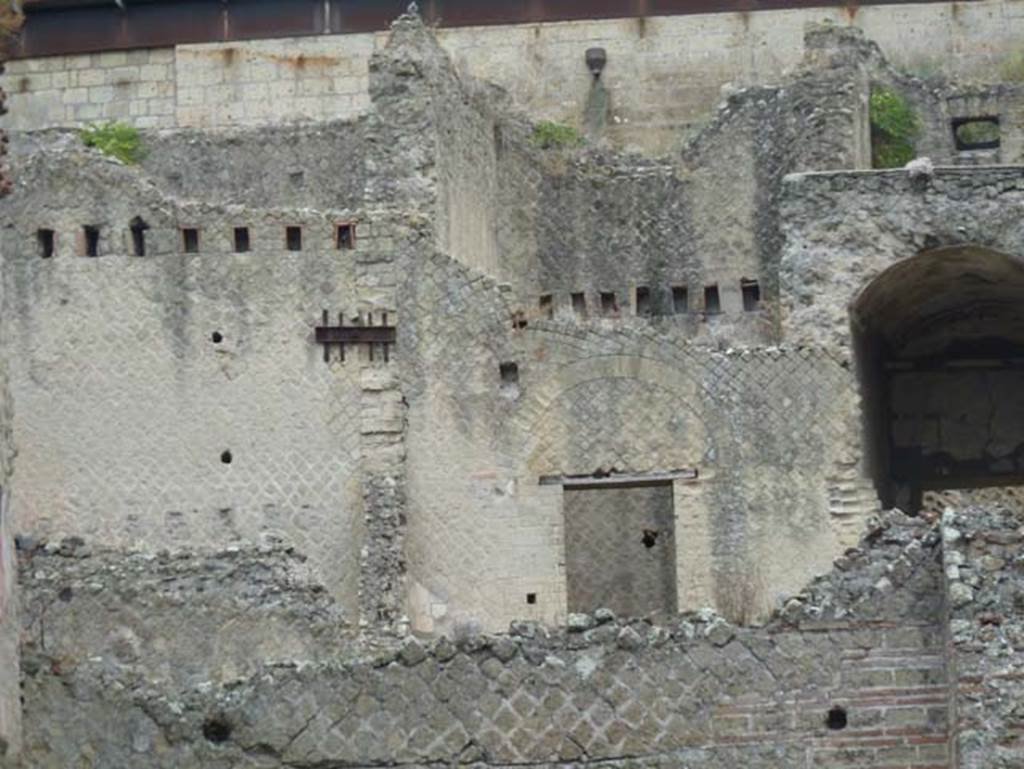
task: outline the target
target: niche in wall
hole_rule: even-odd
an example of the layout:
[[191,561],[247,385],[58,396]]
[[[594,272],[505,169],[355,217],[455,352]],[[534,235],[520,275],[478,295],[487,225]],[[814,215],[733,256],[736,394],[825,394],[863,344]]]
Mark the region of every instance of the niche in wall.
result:
[[668,615],[677,612],[677,586],[673,488],[671,482],[637,485],[603,485],[579,488],[563,487],[564,538],[568,605],[569,612],[592,612],[599,608],[608,608],[623,616]]

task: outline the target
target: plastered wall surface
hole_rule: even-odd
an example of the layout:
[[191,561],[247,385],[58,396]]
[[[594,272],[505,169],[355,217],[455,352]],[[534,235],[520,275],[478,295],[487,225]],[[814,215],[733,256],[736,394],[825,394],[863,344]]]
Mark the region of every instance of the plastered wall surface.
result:
[[[22,404],[22,421],[13,427],[19,443],[21,484],[12,497],[20,532],[43,538],[73,536],[126,548],[216,548],[230,545],[287,544],[301,548],[330,592],[344,603],[354,595],[361,527],[359,485],[353,474],[360,453],[358,371],[332,369],[309,339],[323,309],[356,308],[354,253],[334,250],[331,212],[248,210],[244,214],[164,197],[133,173],[111,164],[85,170],[73,153],[24,167],[18,183],[46,197],[48,205],[16,210],[17,229],[5,231],[6,342],[12,353],[11,387]],[[146,220],[146,256],[132,256],[129,223],[138,215]],[[304,252],[291,254],[283,249],[285,225],[304,226]],[[82,257],[84,223],[99,228],[99,258]],[[249,226],[253,252],[231,253],[234,226]],[[41,258],[36,228],[53,229],[57,251],[52,258]],[[183,253],[181,226],[197,227],[200,253]]]
[[[841,9],[815,9],[555,23],[541,25],[440,29],[437,36],[460,70],[507,88],[518,106],[535,117],[581,124],[592,81],[582,58],[587,47],[604,46],[609,56],[604,82],[610,97],[606,120],[609,137],[618,145],[634,145],[653,152],[678,147],[682,133],[707,121],[727,84],[742,86],[779,82],[784,72],[797,64],[803,55],[803,27],[809,22],[831,21],[839,26],[854,24],[879,43],[894,64],[924,74],[942,73],[965,80],[998,81],[1020,43],[1019,9],[1013,0],[986,0],[982,2],[863,7],[852,14]],[[143,127],[223,127],[351,117],[369,110],[366,67],[371,53],[385,44],[386,33],[179,46],[175,48],[93,54],[11,62],[2,80],[10,99],[9,128],[27,129],[119,118]]]

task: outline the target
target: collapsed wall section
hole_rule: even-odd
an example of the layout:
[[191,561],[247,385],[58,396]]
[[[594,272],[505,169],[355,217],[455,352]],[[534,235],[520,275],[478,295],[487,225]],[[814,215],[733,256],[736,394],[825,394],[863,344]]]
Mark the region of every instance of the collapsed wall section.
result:
[[[115,658],[64,660],[33,654],[25,671],[27,765],[39,769],[70,765],[87,743],[98,765],[152,767],[234,765],[260,767],[399,764],[414,767],[455,762],[478,767],[523,765],[669,767],[887,766],[946,767],[946,673],[944,668],[939,537],[935,529],[896,514],[875,522],[868,539],[837,562],[835,571],[786,604],[786,612],[762,629],[740,629],[708,611],[681,617],[666,625],[616,619],[610,612],[573,616],[567,630],[550,630],[531,622],[514,622],[507,636],[468,635],[425,645],[410,638],[391,652],[362,660],[270,665],[228,684],[155,683],[129,660]],[[74,604],[53,602],[56,622]],[[30,594],[50,589],[29,580]],[[173,562],[162,562],[157,570],[173,569]]]
[[929,502],[942,515],[943,553],[949,605],[948,655],[951,673],[950,688],[952,703],[951,748],[959,769],[1008,769],[1024,762],[1024,720],[1020,704],[1024,701],[1024,626],[1021,621],[1024,598],[1020,587],[1024,548],[1024,510],[1020,486],[969,491],[952,491],[936,494]]

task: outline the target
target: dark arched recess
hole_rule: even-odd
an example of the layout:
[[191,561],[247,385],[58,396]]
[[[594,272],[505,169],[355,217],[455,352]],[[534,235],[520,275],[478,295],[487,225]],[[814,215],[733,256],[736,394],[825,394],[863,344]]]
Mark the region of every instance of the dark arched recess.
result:
[[851,303],[851,318],[864,407],[867,463],[884,504],[916,511],[923,490],[934,488],[963,488],[1024,482],[1024,265],[1020,258],[978,246],[968,245],[930,250],[896,264],[877,276]]

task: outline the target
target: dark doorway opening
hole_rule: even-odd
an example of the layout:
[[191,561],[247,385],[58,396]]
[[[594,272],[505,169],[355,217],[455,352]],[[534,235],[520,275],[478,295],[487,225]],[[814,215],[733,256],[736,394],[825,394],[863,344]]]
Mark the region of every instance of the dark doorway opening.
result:
[[853,337],[863,403],[866,463],[883,504],[916,513],[925,490],[1010,485],[1024,482],[1024,264],[1014,257],[973,245],[930,250],[890,267],[865,288],[851,306]]

